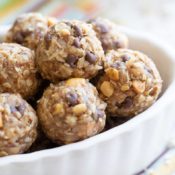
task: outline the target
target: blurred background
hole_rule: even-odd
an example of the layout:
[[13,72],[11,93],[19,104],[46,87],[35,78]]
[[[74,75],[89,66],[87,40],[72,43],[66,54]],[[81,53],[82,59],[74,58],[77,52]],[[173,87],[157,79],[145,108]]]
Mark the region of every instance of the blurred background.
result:
[[93,16],[100,16],[108,18],[122,25],[127,26],[136,30],[145,31],[151,33],[175,46],[175,34],[174,36],[175,28],[175,0],[0,0],[0,25],[6,25],[12,23],[15,18],[20,14],[25,12],[36,11],[40,12],[46,15],[56,16],[57,18],[81,19]]

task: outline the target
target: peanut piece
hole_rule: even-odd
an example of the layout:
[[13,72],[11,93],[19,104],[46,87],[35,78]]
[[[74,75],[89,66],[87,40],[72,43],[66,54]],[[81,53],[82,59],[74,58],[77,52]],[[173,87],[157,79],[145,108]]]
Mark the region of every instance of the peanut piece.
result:
[[107,70],[106,68],[106,73],[109,78],[116,81],[119,80],[119,71],[113,68],[108,68]]
[[147,91],[143,93],[145,94],[143,95],[148,96],[150,92],[148,91]]
[[24,70],[23,75],[25,76],[29,76],[30,74],[31,73],[27,70]]
[[53,115],[54,113],[54,115],[62,113],[66,112],[64,110],[64,108],[63,104],[59,103],[57,103],[54,107]]
[[77,122],[77,118],[73,116],[68,116],[66,119],[66,123],[67,123],[72,126],[76,124]]
[[134,80],[132,84],[134,91],[139,94],[144,92],[145,90],[145,82],[137,81],[139,80]]
[[11,85],[10,84],[6,82],[7,83],[3,83],[2,86],[4,86],[6,88],[11,88]]
[[0,157],[7,156],[8,154],[8,153],[4,151],[0,151]]
[[108,97],[109,97],[113,94],[114,90],[113,86],[112,85],[109,81],[105,81],[101,84],[100,89],[103,94],[104,95]]
[[85,82],[86,84],[85,79],[81,78],[72,78],[66,81],[66,85],[76,87],[81,84],[85,84]]
[[121,91],[128,91],[130,88],[128,84],[125,84],[121,86]]
[[19,153],[20,149],[20,147],[11,147],[10,149],[9,147],[9,152],[13,154]]
[[82,104],[84,103],[80,104],[79,104],[73,107],[73,112],[77,115],[84,113],[87,109],[87,108],[86,104]]
[[33,85],[32,79],[31,81],[29,78],[26,82],[27,86],[29,86],[29,87]]
[[133,71],[131,71],[133,75],[134,73],[134,76],[139,77],[141,76],[141,73],[138,68],[134,68],[130,69]]
[[49,27],[55,24],[57,21],[55,18],[49,17],[48,20],[48,25]]
[[59,34],[63,36],[67,36],[70,35],[70,31],[67,29],[65,25],[55,25],[55,28],[56,32],[60,33]]

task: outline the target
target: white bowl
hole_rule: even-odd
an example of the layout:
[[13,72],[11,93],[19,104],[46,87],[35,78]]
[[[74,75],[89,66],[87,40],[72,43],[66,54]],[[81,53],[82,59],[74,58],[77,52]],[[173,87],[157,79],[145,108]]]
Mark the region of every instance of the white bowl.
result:
[[175,122],[175,61],[175,52],[164,44],[145,34],[140,33],[127,29],[121,29],[129,36],[130,48],[142,51],[152,58],[155,62],[160,72],[164,82],[163,85],[163,93],[157,102],[144,112],[140,114],[136,117],[121,125],[98,135],[77,143],[67,145],[56,148],[45,150],[27,154],[11,156],[0,158],[0,175],[13,175],[11,174],[21,175],[75,175],[132,175],[140,171],[150,164],[165,148],[168,142],[175,134],[174,130]]

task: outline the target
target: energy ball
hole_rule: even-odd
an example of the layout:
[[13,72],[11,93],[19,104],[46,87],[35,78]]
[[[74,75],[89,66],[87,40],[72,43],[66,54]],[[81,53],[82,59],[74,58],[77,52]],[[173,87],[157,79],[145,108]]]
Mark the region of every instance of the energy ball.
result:
[[37,117],[35,112],[32,108],[26,101],[22,99],[20,95],[11,94],[7,93],[2,93],[4,94],[0,94],[0,156],[5,156],[9,155],[22,153],[28,150],[29,148],[35,140],[37,135],[37,130],[36,130],[38,122]]
[[98,97],[98,93],[95,87],[86,80],[82,78],[72,78],[62,82],[56,85],[51,84],[49,88],[45,91],[43,96],[38,103],[38,107],[37,111],[40,122],[44,132],[52,141],[58,144],[62,143],[66,144],[74,142],[85,139],[98,133],[104,129],[106,117],[105,112],[106,104]]
[[35,56],[33,51],[20,45],[14,43],[14,44],[7,43],[3,43],[0,46],[0,93],[5,92],[19,93],[23,96],[22,97],[27,99],[34,95],[36,92],[40,82],[37,75],[37,70],[36,68],[34,58],[35,60]]
[[95,31],[99,40],[101,41],[102,45],[103,48],[105,52],[108,50],[112,50],[112,49],[116,50],[120,48],[127,48],[128,46],[128,39],[123,33],[119,32],[117,25],[106,19],[100,18],[95,18],[87,21],[87,23],[89,23],[93,25],[93,28]]
[[61,21],[56,24],[50,28],[46,34],[44,39],[40,42],[37,50],[36,61],[41,74],[45,80],[47,79],[53,82],[56,82],[60,80],[63,80],[74,77],[83,78],[91,78],[95,76],[102,67],[102,62],[104,58],[104,52],[101,46],[101,44],[92,28],[92,24],[87,24],[80,21],[75,20],[71,21]]
[[24,14],[18,17],[14,23],[11,28],[8,32],[6,38],[6,42],[13,43],[17,43],[34,50],[36,49],[39,42],[40,38],[42,38],[47,31],[49,26],[54,25],[52,24],[56,23],[56,19],[51,17],[45,17],[38,13],[26,13],[28,14]]
[[132,117],[143,111],[153,104],[156,100],[161,91],[162,85],[162,80],[156,67],[152,60],[142,53],[141,52],[125,49],[119,49],[118,51],[110,50],[106,55],[105,69],[104,74],[97,83],[97,87],[100,93],[101,98],[107,103],[107,113],[114,117]]

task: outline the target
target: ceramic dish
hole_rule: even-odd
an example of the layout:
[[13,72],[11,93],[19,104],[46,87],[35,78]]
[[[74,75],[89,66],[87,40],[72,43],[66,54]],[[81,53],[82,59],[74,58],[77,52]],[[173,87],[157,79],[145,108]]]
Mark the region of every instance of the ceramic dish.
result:
[[[122,29],[122,31],[128,35],[130,43],[130,48],[142,51],[152,58],[155,62],[159,70],[163,80],[163,93],[156,103],[144,112],[140,114],[136,117],[121,125],[98,135],[77,143],[67,145],[56,148],[45,150],[27,154],[17,155],[0,158],[0,175],[13,175],[11,174],[20,175],[67,175],[132,175],[148,166],[165,148],[168,142],[173,135],[175,135],[175,106],[174,108],[175,100],[175,52],[160,42],[147,35],[127,29]],[[1,26],[1,37],[5,31]]]

